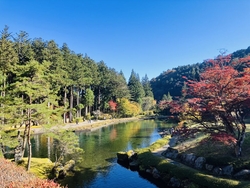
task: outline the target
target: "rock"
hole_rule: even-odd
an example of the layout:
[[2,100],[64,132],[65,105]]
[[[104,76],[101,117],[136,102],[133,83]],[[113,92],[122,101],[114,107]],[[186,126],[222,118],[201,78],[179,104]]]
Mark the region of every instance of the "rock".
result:
[[159,171],[155,168],[152,169],[152,174],[155,179],[156,177],[156,179],[160,177],[160,175]]
[[154,167],[150,167],[149,169],[146,169],[146,172],[150,174],[152,174],[152,176],[156,179],[160,178],[160,174],[158,170]]
[[138,159],[138,157],[137,153],[131,153],[133,154],[129,157],[129,161],[134,161]]
[[170,186],[173,187],[181,187],[181,181],[178,179],[174,177],[172,177],[169,182]]
[[178,150],[170,147],[168,147],[167,150],[162,153],[163,156],[167,158],[174,159],[176,159],[178,155]]
[[222,169],[219,167],[215,167],[213,170],[213,174],[218,175],[222,175]]
[[249,177],[250,174],[250,170],[248,169],[244,169],[234,175],[235,178],[245,178]]
[[128,162],[129,161],[129,157],[127,153],[128,152],[118,152],[117,155],[118,161],[124,162]]
[[202,169],[204,167],[206,160],[204,157],[199,157],[195,160],[194,165],[194,167],[197,169]]
[[231,165],[229,165],[222,168],[222,175],[231,176],[233,172],[233,166]]
[[169,141],[169,146],[172,147],[176,145],[178,141],[179,137],[177,136],[173,136]]
[[209,171],[212,171],[214,166],[209,164],[205,164],[205,169]]
[[137,160],[135,160],[131,162],[130,161],[129,166],[130,170],[135,171],[139,169],[139,164]]
[[195,161],[197,157],[192,153],[188,154],[186,154],[182,155],[182,159],[184,163],[185,163],[192,166],[193,164],[194,166],[194,161]]

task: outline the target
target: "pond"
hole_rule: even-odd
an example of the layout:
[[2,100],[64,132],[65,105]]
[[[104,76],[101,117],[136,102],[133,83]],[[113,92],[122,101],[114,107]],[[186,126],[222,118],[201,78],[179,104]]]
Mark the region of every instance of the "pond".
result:
[[[157,140],[161,138],[158,129],[165,128],[169,128],[173,126],[173,124],[168,124],[160,121],[150,120],[143,120],[141,121],[129,122],[112,125],[104,127],[92,132],[76,132],[75,134],[79,136],[80,147],[84,150],[83,162],[81,164],[82,168],[81,172],[77,172],[72,176],[66,178],[60,183],[63,185],[68,185],[69,188],[94,188],[117,187],[121,188],[124,187],[142,187],[153,188],[158,186],[143,178],[136,172],[128,170],[117,163],[116,153],[120,151],[126,151],[132,149],[147,147]],[[54,161],[53,140],[42,135],[35,135],[32,142],[33,157],[46,157]]]

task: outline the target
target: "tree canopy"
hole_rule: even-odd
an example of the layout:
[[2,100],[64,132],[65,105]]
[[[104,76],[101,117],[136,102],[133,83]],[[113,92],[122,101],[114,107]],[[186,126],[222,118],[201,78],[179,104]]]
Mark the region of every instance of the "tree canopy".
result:
[[[169,103],[170,104],[171,112],[181,114],[183,119],[199,123],[201,127],[196,127],[197,131],[201,131],[211,133],[222,133],[235,137],[235,145],[237,149],[237,156],[241,155],[241,148],[245,135],[246,128],[245,119],[246,115],[249,115],[250,109],[250,81],[249,56],[246,58],[236,59],[231,63],[231,55],[225,56],[220,55],[215,59],[207,61],[208,67],[200,75],[199,80],[187,80],[187,90],[182,91],[186,94],[186,98],[179,100],[175,100]],[[236,69],[240,67],[245,67],[240,71]]]
[[[47,41],[41,38],[31,39],[26,31],[21,31],[13,36],[6,25],[0,34],[0,132],[2,151],[4,155],[6,154],[4,148],[10,146],[7,131],[11,129],[18,141],[12,142],[11,149],[21,145],[21,158],[28,143],[29,148],[29,159],[32,155],[30,138],[32,125],[50,126],[55,124],[60,125],[67,122],[79,121],[85,119],[81,116],[88,116],[90,119],[94,111],[107,113],[111,113],[116,117],[129,117],[138,115],[141,111],[141,102],[145,92],[141,83],[138,75],[132,74],[129,85],[121,70],[119,73],[113,68],[108,67],[104,61],[96,62],[86,54],[76,53],[65,43],[60,47],[54,40]],[[144,85],[147,86],[147,95],[152,96],[151,89],[147,78]],[[23,135],[17,134],[18,128],[23,126],[25,130]],[[144,109],[148,109],[148,104],[144,103]],[[152,103],[152,97],[149,101]]]

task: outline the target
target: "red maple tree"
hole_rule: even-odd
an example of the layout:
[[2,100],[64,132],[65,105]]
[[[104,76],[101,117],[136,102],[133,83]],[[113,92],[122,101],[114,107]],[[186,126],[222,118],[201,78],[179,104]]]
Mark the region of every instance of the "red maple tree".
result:
[[117,103],[112,100],[111,100],[108,102],[110,110],[112,111],[116,111],[117,109]]
[[[231,55],[226,56],[218,56],[216,59],[207,61],[208,65],[204,72],[200,74],[199,80],[187,80],[187,90],[183,91],[188,95],[184,100],[173,101],[169,104],[171,108],[171,112],[182,114],[186,119],[190,119],[195,122],[198,122],[201,126],[196,131],[203,131],[211,133],[217,133],[219,134],[224,133],[235,138],[236,157],[241,156],[241,149],[245,137],[246,125],[244,121],[245,116],[249,114],[250,102],[250,80],[249,57],[238,59],[231,63]],[[244,68],[239,71],[235,68],[240,66]]]

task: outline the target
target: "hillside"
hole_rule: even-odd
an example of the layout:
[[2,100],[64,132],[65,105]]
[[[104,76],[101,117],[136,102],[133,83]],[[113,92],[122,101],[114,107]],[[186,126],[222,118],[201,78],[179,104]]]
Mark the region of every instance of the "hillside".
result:
[[[167,70],[162,73],[157,77],[152,79],[150,82],[154,96],[157,101],[161,100],[164,94],[168,95],[168,91],[169,92],[171,96],[181,96],[181,91],[184,86],[184,81],[183,76],[187,77],[189,79],[198,79],[199,77],[199,73],[203,71],[206,66],[206,62],[201,62],[203,63],[198,63],[190,65],[180,66],[171,70]],[[242,49],[232,53],[232,59],[245,57],[246,56],[250,55],[250,47],[246,48],[248,49]]]

